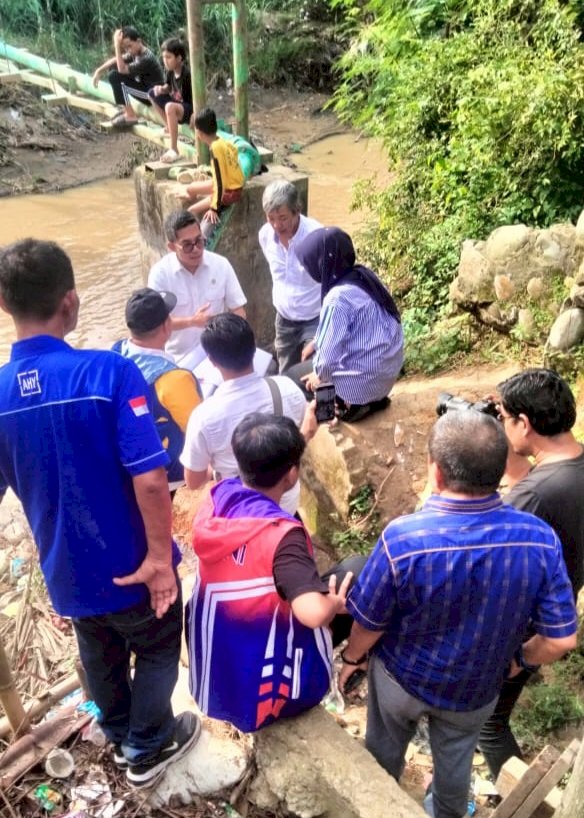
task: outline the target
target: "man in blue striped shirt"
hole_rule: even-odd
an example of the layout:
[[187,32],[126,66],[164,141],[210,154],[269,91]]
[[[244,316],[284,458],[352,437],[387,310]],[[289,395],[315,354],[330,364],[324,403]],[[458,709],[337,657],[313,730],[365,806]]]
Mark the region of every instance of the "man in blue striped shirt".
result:
[[[432,786],[424,807],[437,818],[459,818],[466,813],[472,758],[481,726],[494,708],[503,679],[531,667],[556,660],[576,646],[577,614],[559,540],[551,528],[538,518],[503,504],[496,490],[506,465],[507,441],[501,424],[490,417],[473,410],[448,412],[434,425],[429,442],[429,478],[434,492],[419,512],[392,521],[385,529],[346,604],[355,621],[347,648],[343,653],[342,686],[374,647],[369,666],[369,694],[366,745],[382,766],[398,780],[403,770],[406,749],[421,716],[428,715],[434,769]],[[535,635],[522,644],[530,622]]]

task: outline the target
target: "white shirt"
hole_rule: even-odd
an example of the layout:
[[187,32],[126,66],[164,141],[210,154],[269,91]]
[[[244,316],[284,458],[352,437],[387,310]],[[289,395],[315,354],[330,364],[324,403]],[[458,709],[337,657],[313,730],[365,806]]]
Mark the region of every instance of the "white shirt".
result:
[[258,235],[260,245],[268,263],[273,282],[272,299],[277,312],[284,318],[294,321],[311,321],[319,316],[321,306],[320,285],[311,278],[297,259],[295,249],[309,233],[322,227],[319,222],[311,218],[301,215],[297,231],[290,241],[288,248],[283,245],[269,223],[264,224]]
[[[200,265],[193,274],[183,267],[174,252],[168,253],[151,268],[148,279],[148,286],[158,291],[167,291],[175,294],[178,302],[171,314],[172,317],[190,317],[202,306],[209,303],[209,316],[235,309],[246,304],[246,299],[232,266],[228,260],[221,255],[205,250]],[[190,327],[185,329],[175,331],[167,343],[166,350],[179,365],[183,356],[200,346],[200,338],[204,328]],[[202,352],[200,357],[201,361],[206,355]]]
[[[234,429],[246,415],[256,412],[273,413],[274,408],[270,389],[264,378],[252,373],[222,383],[215,393],[194,409],[188,422],[183,453],[180,458],[181,463],[191,471],[202,472],[210,465],[222,478],[238,476],[237,463],[231,447],[231,440]],[[306,400],[300,389],[286,376],[276,376],[272,379],[277,383],[282,398],[283,414],[300,426],[306,409]],[[296,512],[299,503],[300,487],[298,482],[292,489],[285,493],[280,504],[285,510],[292,514]]]

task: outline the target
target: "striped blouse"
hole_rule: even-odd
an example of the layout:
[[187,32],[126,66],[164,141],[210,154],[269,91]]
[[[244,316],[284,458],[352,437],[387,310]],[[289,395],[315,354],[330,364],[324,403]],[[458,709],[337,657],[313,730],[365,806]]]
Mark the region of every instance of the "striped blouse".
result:
[[338,396],[350,404],[365,404],[382,398],[388,395],[400,371],[403,361],[403,335],[401,325],[363,290],[354,284],[340,284],[330,290],[323,301],[315,344],[314,370],[322,382],[333,382]]

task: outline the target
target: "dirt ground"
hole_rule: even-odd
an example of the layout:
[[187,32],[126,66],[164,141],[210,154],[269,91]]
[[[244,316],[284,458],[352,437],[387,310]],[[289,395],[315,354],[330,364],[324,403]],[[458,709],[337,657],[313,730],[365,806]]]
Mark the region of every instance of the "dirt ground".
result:
[[[114,176],[122,177],[130,174],[134,166],[161,153],[160,148],[128,133],[106,133],[99,128],[100,117],[69,107],[49,107],[40,99],[45,90],[24,83],[0,85],[0,196],[39,192],[51,192]],[[332,113],[323,111],[328,98],[323,94],[251,87],[250,92],[250,122],[252,139],[274,151],[278,160],[294,164],[287,156],[303,145],[343,129]],[[217,112],[218,116],[229,121],[233,114],[233,97],[215,91],[210,94],[209,103]]]

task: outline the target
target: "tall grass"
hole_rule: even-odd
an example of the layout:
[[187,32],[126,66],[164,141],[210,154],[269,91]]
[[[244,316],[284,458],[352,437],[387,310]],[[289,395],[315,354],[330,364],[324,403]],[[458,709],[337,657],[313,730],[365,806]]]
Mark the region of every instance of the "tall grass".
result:
[[[47,58],[69,63],[79,70],[88,71],[110,54],[113,30],[123,25],[134,25],[152,49],[158,52],[161,42],[169,36],[186,34],[186,11],[185,0],[107,0],[12,0],[0,0],[0,37],[16,44],[27,44],[32,50],[36,49]],[[204,6],[204,24],[206,59],[210,71],[229,70],[231,59],[231,7],[228,3]],[[299,11],[302,0],[248,0],[247,4],[250,36],[250,51],[258,39],[264,13],[282,11]]]

